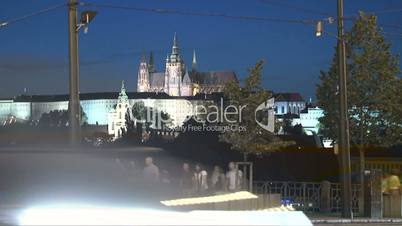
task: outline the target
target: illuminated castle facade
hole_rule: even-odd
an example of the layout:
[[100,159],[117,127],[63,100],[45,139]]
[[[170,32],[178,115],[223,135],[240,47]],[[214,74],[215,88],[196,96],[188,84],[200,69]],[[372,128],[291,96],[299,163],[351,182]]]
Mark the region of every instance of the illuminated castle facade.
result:
[[172,50],[171,54],[167,56],[165,66],[165,72],[157,72],[155,68],[152,52],[148,63],[144,55],[143,55],[139,66],[137,84],[137,92],[154,92],[158,93],[163,92],[171,96],[193,96],[199,93],[209,94],[223,91],[225,84],[231,81],[239,82],[234,72],[230,71],[223,71],[215,72],[217,71],[201,72],[197,70],[197,61],[195,51],[193,53],[192,66],[191,70],[187,70],[179,48],[176,33],[174,36]]

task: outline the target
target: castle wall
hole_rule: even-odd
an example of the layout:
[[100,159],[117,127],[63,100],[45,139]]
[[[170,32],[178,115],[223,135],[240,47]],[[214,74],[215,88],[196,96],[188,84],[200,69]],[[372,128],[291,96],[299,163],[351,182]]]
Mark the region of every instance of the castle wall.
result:
[[[43,113],[48,113],[55,110],[68,110],[68,101],[40,102],[15,102],[12,100],[2,100],[0,103],[0,123],[2,123],[6,120],[8,116],[15,116],[18,121],[35,120],[39,120]],[[113,108],[117,101],[116,99],[95,99],[93,100],[81,100],[81,106],[87,117],[87,123],[91,125],[108,125],[107,113]]]
[[53,102],[32,102],[32,109],[31,114],[32,120],[39,120],[41,116],[43,113],[47,113],[51,111],[59,110],[67,110],[68,108],[68,101],[57,101]]
[[108,120],[107,116],[108,114],[113,108],[117,103],[117,99],[97,99],[93,100],[82,100],[81,103],[82,108],[85,113],[87,117],[87,123],[91,125],[106,125],[108,124]]
[[29,120],[29,119],[31,115],[31,103],[29,102],[13,102],[11,106],[11,110],[10,115],[12,115],[16,117],[18,121],[23,120],[21,121]]
[[0,100],[0,122],[1,124],[6,120],[8,116],[11,112],[11,107],[13,103],[13,100]]

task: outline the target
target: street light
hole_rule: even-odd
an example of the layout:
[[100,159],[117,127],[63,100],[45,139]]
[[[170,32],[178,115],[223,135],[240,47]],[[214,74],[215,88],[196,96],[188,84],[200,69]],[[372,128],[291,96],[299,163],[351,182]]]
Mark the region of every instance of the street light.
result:
[[95,11],[83,11],[81,14],[81,19],[78,24],[77,11],[77,0],[70,0],[68,5],[69,19],[68,27],[69,25],[69,56],[70,70],[69,93],[70,91],[69,100],[69,115],[70,137],[70,143],[74,146],[79,144],[81,140],[81,123],[80,125],[81,117],[80,109],[79,90],[79,72],[78,49],[78,33],[81,27],[84,27],[84,32],[86,33],[89,24],[91,20],[95,17],[96,13]]
[[[321,20],[318,20],[316,26],[316,36],[318,37],[322,36],[322,35],[324,32],[324,23],[333,24],[335,20],[333,17],[327,17],[329,18],[325,18]],[[325,33],[335,36],[337,39],[338,37],[328,32]]]
[[[336,37],[338,41],[338,46],[339,88],[339,118],[340,116],[339,125],[339,146],[341,175],[342,199],[342,217],[349,218],[353,218],[352,207],[352,198],[351,175],[349,129],[349,125],[347,101],[347,79],[346,48],[344,28],[343,0],[337,0],[337,6],[338,16],[337,20],[338,24],[338,33]],[[322,35],[323,31],[323,21],[321,20],[317,22],[316,29],[316,36],[318,37]],[[330,17],[326,20],[331,24],[334,22],[334,18]]]
[[321,20],[317,22],[316,27],[316,37],[320,37],[322,35],[323,27],[323,21]]
[[84,11],[81,13],[81,17],[80,24],[77,25],[77,32],[80,28],[84,27],[84,33],[86,34],[88,31],[88,26],[89,24],[93,19],[96,15],[97,13],[96,11],[92,11],[88,10],[89,11]]

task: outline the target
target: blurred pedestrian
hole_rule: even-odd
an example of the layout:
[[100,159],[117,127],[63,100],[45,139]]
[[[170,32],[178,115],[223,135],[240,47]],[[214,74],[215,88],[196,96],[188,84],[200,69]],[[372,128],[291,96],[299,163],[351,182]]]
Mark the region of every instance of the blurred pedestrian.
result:
[[241,189],[243,174],[241,170],[238,170],[234,162],[229,162],[228,167],[229,169],[227,173],[226,174],[226,188],[229,192],[233,192],[241,190]]
[[154,183],[159,182],[159,168],[155,165],[154,165],[152,157],[146,157],[145,160],[145,166],[143,172],[143,176],[145,181],[147,182]]
[[210,182],[211,188],[210,187],[211,191],[213,193],[219,192],[218,193],[224,190],[225,182],[225,175],[220,167],[216,165],[215,167],[214,165],[214,169],[211,176],[211,184]]
[[193,179],[195,193],[198,195],[204,195],[207,193],[208,187],[208,182],[207,178],[208,174],[206,170],[199,164],[196,164]]
[[161,182],[164,184],[170,184],[171,182],[170,177],[170,173],[166,170],[162,170],[161,178]]
[[385,194],[389,194],[388,187],[388,179],[390,175],[388,172],[383,172],[382,183],[382,193]]
[[194,190],[193,187],[193,173],[190,168],[190,165],[187,163],[183,163],[182,170],[182,172],[180,184],[181,196],[186,197],[190,196],[192,195]]
[[385,180],[386,180],[386,184],[385,193],[394,194],[392,195],[400,194],[400,189],[401,185],[399,175],[399,170],[394,169],[391,174],[388,174],[388,175]]

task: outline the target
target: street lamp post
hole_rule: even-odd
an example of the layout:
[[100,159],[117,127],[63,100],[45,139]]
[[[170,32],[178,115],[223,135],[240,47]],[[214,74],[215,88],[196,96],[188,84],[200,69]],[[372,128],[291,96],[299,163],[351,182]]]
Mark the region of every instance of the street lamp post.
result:
[[69,14],[69,20],[68,24],[69,28],[69,52],[70,72],[69,93],[70,91],[69,100],[69,115],[70,137],[70,142],[72,146],[76,146],[80,144],[81,140],[81,111],[79,95],[79,71],[78,48],[78,33],[81,28],[84,28],[84,33],[87,33],[89,24],[96,15],[97,13],[94,11],[83,11],[81,14],[81,18],[78,22],[77,8],[78,0],[69,0],[68,8]]
[[352,198],[351,177],[350,154],[349,131],[348,109],[347,104],[347,82],[346,55],[345,44],[344,25],[343,4],[343,0],[338,0],[337,4],[338,14],[338,40],[339,82],[339,112],[340,116],[339,137],[339,144],[341,164],[342,196],[342,217],[349,218],[353,218],[352,207]]
[[78,33],[77,26],[78,22],[77,15],[77,0],[70,0],[68,5],[69,15],[69,20],[68,24],[69,28],[69,59],[70,69],[69,92],[69,115],[70,137],[70,141],[72,145],[79,145],[81,138],[81,128],[80,121],[81,121],[79,93],[79,73],[78,50]]

